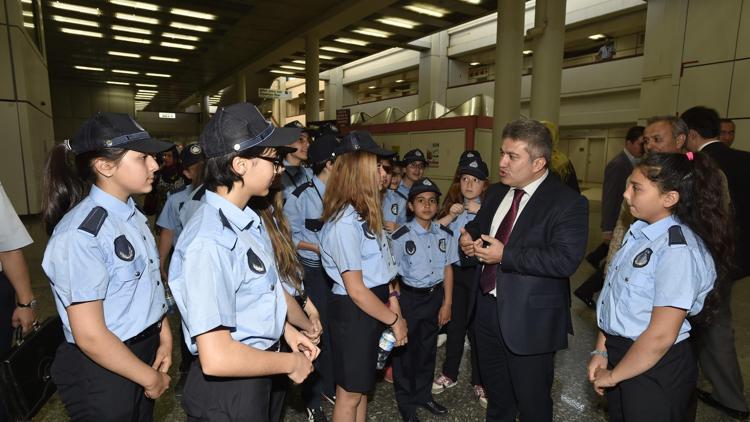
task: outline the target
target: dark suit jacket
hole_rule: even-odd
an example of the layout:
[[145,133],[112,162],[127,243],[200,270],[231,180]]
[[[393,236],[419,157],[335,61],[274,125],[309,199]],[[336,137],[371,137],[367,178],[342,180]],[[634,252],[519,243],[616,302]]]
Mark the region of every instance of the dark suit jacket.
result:
[[616,225],[620,212],[627,179],[633,171],[633,166],[624,150],[609,162],[605,169],[602,190],[602,214],[601,227],[602,231],[613,231]]
[[[519,216],[505,248],[502,262],[497,273],[497,302],[500,325],[503,337],[510,350],[521,355],[545,353],[567,348],[567,333],[572,333],[569,278],[577,269],[585,253],[588,235],[588,203],[585,198],[565,185],[550,174],[540,185]],[[475,219],[465,227],[475,240],[482,234],[495,235],[489,233],[492,220],[509,187],[498,183],[490,186],[484,201]]]
[[735,277],[739,278],[750,274],[750,153],[729,148],[721,142],[715,142],[704,147],[701,152],[705,153],[713,159],[726,176],[732,205],[734,209],[736,222],[738,227],[737,260],[742,272]]

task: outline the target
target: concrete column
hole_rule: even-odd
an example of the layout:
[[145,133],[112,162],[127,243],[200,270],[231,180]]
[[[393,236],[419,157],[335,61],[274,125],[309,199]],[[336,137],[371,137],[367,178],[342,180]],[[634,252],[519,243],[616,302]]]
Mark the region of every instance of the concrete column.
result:
[[325,84],[325,111],[325,119],[331,120],[336,119],[336,110],[343,108],[344,102],[343,70],[341,67],[337,67],[328,71],[328,80]]
[[201,118],[200,117],[201,128],[206,125],[210,118],[210,111],[209,106],[210,104],[209,99],[210,97],[204,93],[202,93],[200,106]]
[[305,64],[306,122],[319,121],[319,39],[317,34],[307,34],[305,42]]
[[491,170],[492,181],[498,180],[498,165],[500,156],[501,136],[504,125],[520,117],[521,80],[523,57],[522,53],[524,37],[525,2],[517,0],[498,0],[497,39],[495,53],[494,115],[492,146],[492,157],[488,165]]
[[538,120],[546,120],[559,124],[561,78],[565,33],[565,22],[566,0],[537,0],[535,12],[535,28],[530,31],[534,37],[534,52],[533,59],[530,114],[531,118]]
[[419,96],[419,105],[432,101],[436,101],[444,105],[447,97],[448,65],[449,60],[447,54],[449,39],[447,31],[442,31],[429,37],[431,48],[420,53],[419,72],[419,84],[418,88]]
[[247,89],[246,80],[244,72],[239,72],[236,76],[236,84],[237,98],[237,102],[247,102]]

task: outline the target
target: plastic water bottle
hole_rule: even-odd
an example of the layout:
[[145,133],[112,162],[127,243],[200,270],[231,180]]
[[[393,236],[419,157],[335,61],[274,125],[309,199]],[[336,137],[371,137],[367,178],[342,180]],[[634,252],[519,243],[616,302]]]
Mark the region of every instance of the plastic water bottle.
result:
[[396,340],[395,336],[391,328],[386,328],[383,332],[380,338],[379,343],[378,354],[376,368],[380,370],[384,369],[387,359],[391,352],[395,344]]
[[177,309],[177,306],[174,298],[171,292],[171,290],[165,283],[164,287],[165,291],[165,298],[167,306],[167,312],[168,314],[172,314],[176,313]]

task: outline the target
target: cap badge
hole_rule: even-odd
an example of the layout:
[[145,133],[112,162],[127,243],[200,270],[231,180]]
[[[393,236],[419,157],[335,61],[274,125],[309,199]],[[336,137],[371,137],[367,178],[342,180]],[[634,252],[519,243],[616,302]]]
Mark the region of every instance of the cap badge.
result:
[[189,152],[194,155],[197,155],[201,153],[202,151],[201,147],[199,145],[195,144],[190,147]]
[[472,153],[470,152],[466,154],[466,157],[469,158],[474,158],[475,155]]
[[235,151],[239,151],[241,147],[240,144],[235,144],[233,147],[233,148]]
[[428,180],[424,180],[423,185],[428,186],[432,186],[432,183]]
[[110,140],[105,140],[104,143],[105,147],[111,147],[112,145],[112,141]]
[[415,155],[418,156],[420,156],[421,158],[422,154],[421,151],[417,150],[416,152],[415,150]]
[[475,161],[472,162],[468,165],[473,168],[478,168],[478,163]]

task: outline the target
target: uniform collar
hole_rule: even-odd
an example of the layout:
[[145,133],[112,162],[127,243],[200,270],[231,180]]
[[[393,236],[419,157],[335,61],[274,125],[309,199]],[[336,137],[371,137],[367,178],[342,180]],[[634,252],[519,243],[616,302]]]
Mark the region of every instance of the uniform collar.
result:
[[132,198],[128,198],[128,202],[123,202],[101,189],[96,185],[92,185],[89,195],[94,202],[119,218],[126,220],[130,219],[135,213],[136,207]]
[[633,224],[630,231],[632,236],[637,239],[641,237],[646,237],[650,242],[667,232],[670,227],[678,223],[674,217],[671,215],[651,224],[649,224],[644,221],[639,220]]
[[431,223],[429,229],[425,230],[416,220],[417,219],[413,219],[407,223],[409,225],[410,229],[414,231],[418,235],[422,235],[430,233],[437,233],[438,225],[434,222]]
[[251,227],[255,221],[259,221],[259,217],[251,208],[246,206],[244,209],[240,209],[234,204],[212,191],[206,191],[205,196],[205,201],[210,205],[222,211],[227,220],[241,230],[245,230]]
[[321,195],[323,195],[324,194],[326,185],[319,179],[317,175],[314,175],[312,181],[313,179],[314,186],[317,188]]

